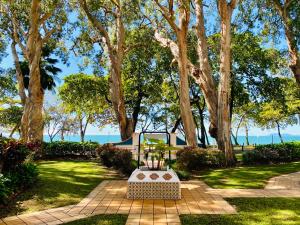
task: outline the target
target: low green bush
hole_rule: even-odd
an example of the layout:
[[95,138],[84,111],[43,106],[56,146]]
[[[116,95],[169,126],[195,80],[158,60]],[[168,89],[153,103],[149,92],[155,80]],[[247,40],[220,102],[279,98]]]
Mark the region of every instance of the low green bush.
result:
[[204,168],[214,168],[223,167],[225,164],[225,158],[224,153],[218,150],[206,150],[199,148],[195,148],[187,147],[185,148],[180,150],[176,153],[178,169],[183,170],[191,171],[192,170],[200,170]]
[[14,195],[27,188],[31,186],[36,182],[38,175],[38,171],[36,165],[29,163],[31,157],[30,156],[35,154],[35,151],[40,148],[40,144],[36,143],[32,143],[30,144],[24,143],[10,139],[1,138],[0,143],[1,152],[0,159],[0,205],[3,205],[9,202],[9,199]]
[[260,145],[256,146],[254,150],[245,151],[242,156],[243,163],[246,164],[266,164],[273,163],[288,162],[300,160],[300,143],[298,142],[289,142],[291,143],[272,144],[264,145]]
[[7,201],[12,193],[12,191],[10,187],[9,188],[8,184],[10,181],[7,177],[0,173],[0,205],[6,204],[7,202]]
[[110,144],[106,144],[101,146],[97,149],[97,151],[101,161],[105,166],[109,167],[113,167],[121,171],[125,174],[129,175],[135,168],[135,163],[132,159],[132,154],[130,150],[118,148]]
[[56,141],[58,142],[43,143],[43,145],[41,157],[44,158],[93,158],[97,157],[97,153],[96,150],[99,146],[99,144],[94,142],[76,142]]

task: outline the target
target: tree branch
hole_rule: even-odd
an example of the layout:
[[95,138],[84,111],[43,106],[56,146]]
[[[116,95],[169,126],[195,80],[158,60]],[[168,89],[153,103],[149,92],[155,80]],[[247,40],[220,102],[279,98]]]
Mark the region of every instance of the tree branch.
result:
[[108,33],[103,26],[90,12],[88,8],[86,0],[79,0],[80,5],[85,12],[88,18],[93,25],[93,26],[97,28],[101,35],[104,37],[105,41],[106,44],[109,51],[113,51],[113,48],[110,42],[110,39]]
[[[159,0],[154,0],[156,4],[159,8],[162,15],[167,21],[174,31],[177,32],[179,29],[175,22],[174,23],[173,16],[174,12],[173,11],[173,6],[171,6],[169,5],[169,10],[172,10],[172,13],[169,13],[167,8],[161,5],[158,1]],[[173,5],[173,1],[169,1],[169,4],[172,3]]]

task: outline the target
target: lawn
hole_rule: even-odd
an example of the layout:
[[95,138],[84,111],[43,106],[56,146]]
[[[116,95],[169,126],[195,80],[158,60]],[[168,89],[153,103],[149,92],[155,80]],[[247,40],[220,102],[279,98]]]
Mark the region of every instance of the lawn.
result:
[[38,211],[50,208],[54,208],[77,203],[83,198],[104,179],[111,179],[117,176],[115,173],[107,170],[107,169],[96,162],[80,161],[43,161],[38,162],[38,166],[40,174],[39,176],[39,180],[34,187],[18,196],[8,207],[0,209],[0,217],[2,217],[35,211]]
[[204,170],[200,172],[195,173],[193,176],[200,179],[207,183],[210,186],[214,188],[263,188],[268,180],[273,177],[278,175],[290,173],[300,171],[300,162],[294,162],[290,163],[275,165],[269,165],[251,166],[233,167],[235,168],[216,169]]
[[208,225],[206,224],[215,225],[252,225],[256,224],[263,225],[293,225],[300,224],[300,203],[299,198],[239,198],[235,199],[227,199],[231,204],[236,206],[239,214],[233,215],[181,215],[181,221],[183,225]]
[[95,216],[67,223],[65,224],[68,225],[123,225],[125,224],[127,219],[127,215],[98,215],[96,216]]

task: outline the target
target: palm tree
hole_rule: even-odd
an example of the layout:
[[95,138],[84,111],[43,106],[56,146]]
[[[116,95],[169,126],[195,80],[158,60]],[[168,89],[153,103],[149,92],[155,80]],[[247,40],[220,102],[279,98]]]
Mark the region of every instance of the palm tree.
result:
[[[60,61],[57,59],[51,58],[52,50],[49,46],[45,46],[42,51],[42,59],[40,63],[40,72],[41,76],[40,80],[43,90],[53,90],[56,86],[56,82],[58,79],[57,74],[61,72],[60,68],[56,67],[56,64]],[[23,61],[19,64],[21,64],[21,68],[24,81],[24,85],[26,89],[28,89],[29,83],[29,68],[28,63],[27,61]]]

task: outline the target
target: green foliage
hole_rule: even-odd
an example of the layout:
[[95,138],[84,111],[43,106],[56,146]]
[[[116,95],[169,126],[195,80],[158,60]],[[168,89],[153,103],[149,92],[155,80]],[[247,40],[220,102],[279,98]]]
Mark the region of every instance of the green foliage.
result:
[[108,90],[107,82],[107,78],[103,77],[97,77],[92,75],[80,74],[73,74],[64,78],[64,83],[59,89],[59,95],[66,107],[70,112],[74,112],[78,114],[82,114],[84,113],[89,114],[102,113],[106,106],[105,103],[105,96]]
[[96,149],[97,149],[99,145],[98,143],[90,142],[72,142],[59,141],[55,142],[47,143],[48,142],[43,143],[42,153],[41,157],[44,158],[94,158],[97,156]]
[[0,109],[0,126],[5,128],[9,128],[9,129],[13,128],[21,123],[22,114],[23,112],[23,108],[19,106],[15,105],[14,105]]
[[212,167],[216,168],[221,167],[225,165],[225,158],[224,153],[218,150],[206,150],[198,148],[193,148],[187,147],[176,152],[177,162],[178,168],[190,171],[193,170],[200,170],[204,168],[212,168]]
[[9,181],[10,181],[7,177],[0,173],[0,205],[6,203],[8,199],[11,194],[11,190],[8,185]]
[[4,71],[0,69],[0,105],[12,102],[13,96],[14,98],[17,94],[17,89],[15,85],[15,82],[13,77],[13,73],[10,72],[12,71]]
[[[56,66],[56,65],[59,61],[58,59],[52,58],[51,57],[52,53],[53,55],[55,46],[53,45],[47,45],[43,47],[42,51],[42,55],[40,65],[40,81],[41,85],[44,90],[53,90],[56,86],[57,75],[61,72],[62,72],[61,69]],[[29,76],[30,72],[29,65],[27,61],[21,61],[20,64],[23,77],[24,83],[25,88],[28,89],[29,83]]]
[[132,172],[135,168],[135,164],[132,159],[132,154],[130,150],[124,149],[120,149],[110,144],[105,144],[98,148],[97,151],[103,164],[108,167],[114,167],[114,168],[122,171],[123,173],[128,175],[132,173]]
[[276,144],[264,145],[259,145],[253,150],[247,151],[243,153],[243,163],[246,164],[257,164],[261,163],[263,164],[274,163],[287,162],[296,161],[300,159],[300,143],[298,142],[293,142],[289,143]]
[[36,181],[38,174],[37,166],[26,161],[35,148],[35,145],[31,144],[26,144],[9,139],[1,138],[0,143],[1,156],[0,157],[1,161],[0,182],[0,204],[7,204],[10,198],[13,194],[17,194],[24,189],[31,187]]
[[14,171],[17,167],[24,163],[25,159],[28,157],[31,152],[31,150],[28,146],[27,144],[13,140],[5,140],[0,143],[2,149],[3,149],[1,153],[1,160],[2,166],[1,171],[4,172]]
[[10,189],[14,192],[18,192],[18,191],[32,186],[36,181],[39,173],[36,165],[32,163],[25,163],[16,167],[14,171],[11,171],[4,175],[9,179],[8,185]]

